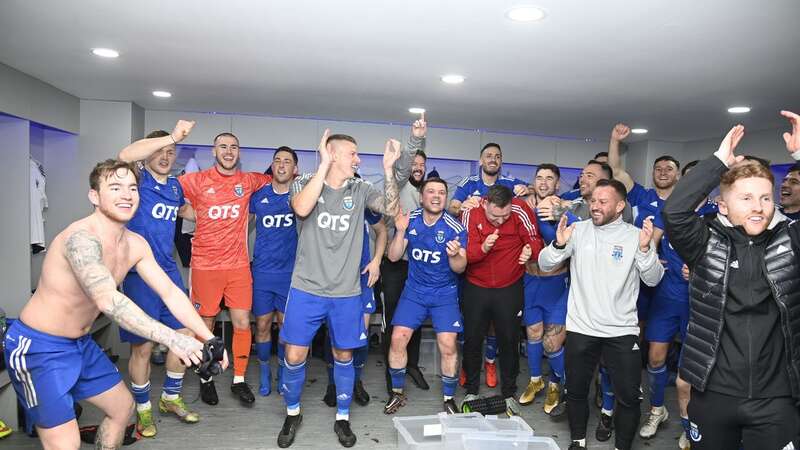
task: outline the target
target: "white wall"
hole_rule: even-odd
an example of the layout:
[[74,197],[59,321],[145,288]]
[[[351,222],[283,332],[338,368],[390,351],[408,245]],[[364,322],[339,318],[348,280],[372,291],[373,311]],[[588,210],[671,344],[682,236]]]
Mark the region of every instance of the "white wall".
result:
[[73,133],[79,132],[79,99],[37,79],[1,63],[0,64],[0,112],[12,115]]
[[[770,160],[772,164],[785,164],[793,162],[785,146],[782,136],[783,132],[789,131],[788,127],[784,128],[779,128],[755,131],[751,132],[747,131],[743,139],[735,151],[739,155],[751,155],[761,157]],[[724,136],[723,132],[719,137],[703,140],[687,142],[683,147],[683,153],[688,160],[695,159],[703,159],[707,157],[717,150],[720,142]]]
[[29,150],[30,134],[28,121],[0,115],[0,158],[3,162],[0,166],[0,179],[3,183],[0,192],[0,202],[5,213],[0,215],[0,248],[2,252],[0,259],[0,284],[2,291],[0,303],[9,317],[17,317],[30,296],[30,204],[29,191],[30,181]]
[[[239,136],[242,147],[274,148],[284,145],[303,150],[316,149],[324,129],[329,128],[335,133],[351,134],[358,142],[360,153],[373,154],[382,154],[386,139],[393,138],[404,140],[408,138],[410,125],[382,124],[237,115],[207,114],[146,110],[145,115],[145,133],[158,129],[171,130],[178,119],[197,120],[196,128],[184,144],[211,145],[214,136],[221,132],[229,131]],[[497,133],[473,130],[438,128],[431,124],[428,133],[427,151],[430,157],[468,160],[477,159],[482,144],[494,141],[503,147],[504,161],[510,163],[537,164],[544,162],[554,162],[565,167],[581,167],[598,152],[607,149],[607,142],[590,142],[555,139],[519,134]],[[243,154],[243,168],[248,166],[247,155]]]

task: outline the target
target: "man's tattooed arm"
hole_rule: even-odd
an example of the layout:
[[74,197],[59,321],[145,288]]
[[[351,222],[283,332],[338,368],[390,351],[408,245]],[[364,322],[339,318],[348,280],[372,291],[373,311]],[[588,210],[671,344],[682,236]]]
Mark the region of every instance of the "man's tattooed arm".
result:
[[379,213],[391,218],[395,217],[399,212],[399,187],[392,171],[386,171],[384,175],[384,191],[382,192],[371,186],[371,191],[368,197],[366,206],[371,210]]
[[78,230],[69,236],[65,244],[65,255],[77,280],[86,294],[104,314],[127,330],[138,335],[163,344],[174,350],[179,357],[183,357],[193,352],[199,345],[196,340],[177,333],[151,318],[126,296],[117,290],[116,283],[110,271],[104,266],[102,258],[102,244],[98,237],[85,230]]

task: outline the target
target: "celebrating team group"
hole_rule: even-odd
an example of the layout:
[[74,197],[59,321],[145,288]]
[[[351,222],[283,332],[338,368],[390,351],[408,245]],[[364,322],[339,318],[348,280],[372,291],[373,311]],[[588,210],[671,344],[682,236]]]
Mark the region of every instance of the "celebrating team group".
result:
[[[793,165],[781,184],[779,202],[774,197],[774,177],[767,160],[734,154],[745,128],[737,124],[705,160],[682,163],[668,154],[654,159],[651,190],[634,181],[625,168],[619,148],[631,131],[624,123],[612,128],[608,152],[599,153],[584,166],[574,189],[561,194],[559,166],[539,163],[530,182],[501,175],[503,155],[500,145],[489,142],[479,151],[479,173],[464,179],[451,194],[446,180],[426,174],[426,123],[424,115],[412,124],[407,144],[388,139],[383,154],[383,182],[380,188],[358,177],[359,149],[355,137],[325,131],[320,142],[315,173],[299,174],[297,153],[287,146],[276,149],[268,174],[240,171],[239,138],[228,132],[214,138],[212,168],[172,177],[177,145],[189,135],[195,123],[180,120],[171,132],[157,131],[119,151],[118,158],[99,162],[90,175],[89,197],[94,213],[69,225],[50,244],[37,289],[5,337],[5,355],[16,393],[45,448],[79,448],[80,440],[73,404],[84,399],[106,413],[97,431],[97,448],[119,448],[133,410],[139,435],[152,438],[158,432],[151,403],[150,356],[156,343],[170,348],[158,410],[189,424],[201,421],[180,396],[187,366],[199,373],[201,400],[212,406],[219,402],[213,376],[228,366],[228,354],[212,332],[223,301],[232,321],[232,395],[247,406],[257,399],[244,378],[255,339],[261,397],[277,391],[286,403],[286,417],[276,441],[281,448],[293,445],[303,420],[301,404],[310,346],[324,323],[329,381],[324,403],[336,408],[333,429],[341,446],[352,447],[357,441],[350,423],[350,402],[365,404],[371,400],[360,379],[368,353],[370,316],[381,301],[388,400],[383,411],[391,415],[407,404],[406,377],[425,390],[429,387],[418,367],[421,326],[430,318],[439,348],[443,412],[458,413],[457,385],[465,387],[463,402],[478,401],[482,368],[486,385],[499,385],[509,416],[542,397],[544,411],[554,419],[567,416],[572,450],[586,449],[589,391],[597,378],[601,406],[595,438],[604,442],[613,436],[616,449],[630,450],[636,434],[651,439],[670,417],[663,396],[669,379],[668,354],[675,341],[682,343],[676,384],[682,429],[677,445],[683,449],[800,448],[800,224],[800,163]],[[131,344],[130,389],[88,333],[100,312],[119,324],[122,340]],[[189,296],[172,255],[176,218],[197,222],[192,244]],[[800,160],[800,115],[782,110],[792,129],[784,135],[788,159]],[[650,411],[641,421],[642,349],[646,348]],[[523,394],[517,393],[521,339],[525,344],[530,379]],[[256,235],[251,262],[247,234],[254,226]],[[277,355],[277,383],[270,366],[273,347]],[[278,342],[271,341],[273,321],[280,329]]]

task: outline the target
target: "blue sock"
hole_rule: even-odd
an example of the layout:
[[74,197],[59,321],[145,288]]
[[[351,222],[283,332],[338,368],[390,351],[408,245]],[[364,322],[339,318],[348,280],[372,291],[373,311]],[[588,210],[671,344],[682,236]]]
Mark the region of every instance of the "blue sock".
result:
[[492,362],[496,359],[497,353],[497,340],[496,336],[486,336],[486,343],[485,356],[486,360]]
[[256,348],[258,360],[262,362],[269,362],[271,354],[272,346],[271,340],[266,342],[256,342]]
[[300,408],[300,400],[302,393],[306,375],[306,360],[296,365],[292,365],[284,360],[284,364],[282,378],[282,391],[287,409],[291,410]]
[[353,363],[355,371],[355,381],[361,380],[361,375],[366,363],[368,356],[368,345],[358,348],[353,351]]
[[454,397],[458,381],[458,376],[451,377],[444,375],[441,376],[442,384],[442,390],[445,401]]
[[659,367],[653,368],[648,364],[647,369],[650,385],[650,403],[652,407],[660,407],[664,405],[664,394],[668,376],[666,365],[662,365]]
[[396,369],[391,367],[388,369],[391,379],[392,385],[392,389],[402,390],[404,389],[406,374],[406,367]]
[[549,353],[546,355],[548,358],[551,371],[550,381],[554,383],[561,383],[564,378],[565,370],[564,351],[563,347],[557,351],[553,353]]
[[325,342],[323,352],[323,358],[326,363],[326,366],[328,378],[328,384],[331,385],[335,384],[333,370],[334,372],[334,360],[332,350],[332,346],[330,336],[328,336]]
[[354,384],[355,372],[353,365],[353,359],[346,361],[342,361],[334,360],[334,364],[333,375],[336,387],[337,399],[337,420],[349,420],[349,412]]
[[601,366],[600,369],[601,386],[602,394],[602,409],[610,411],[613,411],[615,402],[615,398],[612,385],[609,374],[605,368]]
[[532,340],[528,339],[526,345],[528,358],[529,375],[532,377],[540,377],[542,373],[541,360],[544,352],[543,347],[542,340]]
[[681,417],[681,424],[687,439],[690,439],[690,429],[691,431],[690,420],[686,417]]
[[277,354],[279,369],[278,367],[277,383],[279,395],[282,391],[281,390],[283,371],[284,363],[285,359],[285,344],[279,343],[277,347]]
[[149,381],[144,385],[137,385],[131,382],[131,390],[133,394],[136,404],[144,404],[150,401],[151,385]]
[[181,389],[182,389],[183,375],[182,373],[173,373],[167,370],[165,380],[163,386],[163,393],[167,395],[180,395]]

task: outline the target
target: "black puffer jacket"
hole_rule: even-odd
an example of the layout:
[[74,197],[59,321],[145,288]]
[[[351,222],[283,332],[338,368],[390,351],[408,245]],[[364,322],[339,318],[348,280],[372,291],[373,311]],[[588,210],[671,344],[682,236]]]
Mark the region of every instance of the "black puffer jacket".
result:
[[671,244],[692,269],[693,275],[690,284],[691,316],[683,353],[681,377],[701,391],[708,389],[734,396],[763,398],[790,395],[800,400],[800,265],[798,247],[800,240],[800,223],[774,220],[769,229],[758,236],[747,236],[740,227],[733,227],[722,217],[712,220],[699,218],[693,210],[718,183],[719,177],[727,168],[713,155],[686,175],[676,187],[666,204],[662,213]]

